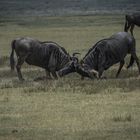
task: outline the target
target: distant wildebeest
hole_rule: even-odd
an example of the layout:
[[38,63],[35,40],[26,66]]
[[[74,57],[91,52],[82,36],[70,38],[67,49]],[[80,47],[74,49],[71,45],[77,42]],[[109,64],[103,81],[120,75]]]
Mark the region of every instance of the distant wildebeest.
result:
[[21,73],[21,66],[24,62],[24,61],[31,65],[33,65],[41,67],[45,69],[46,71],[46,76],[49,76],[50,78],[50,73],[51,73],[53,77],[57,79],[57,76],[56,71],[57,71],[63,68],[70,60],[71,59],[70,56],[65,49],[54,42],[41,42],[35,39],[29,38],[30,37],[26,37],[24,38],[18,38],[12,41],[11,48],[12,46],[12,51],[10,56],[10,60],[11,70],[14,70],[15,63],[14,56],[14,51],[16,52],[17,58],[17,63],[16,67],[18,75],[19,80],[24,80]]
[[131,33],[133,36],[133,30],[135,25],[138,26],[140,26],[140,14],[132,14],[130,15],[126,15],[125,18],[125,22],[124,31],[127,32],[128,32],[129,28]]
[[98,78],[102,78],[102,74],[104,70],[106,70],[112,66],[113,64],[120,63],[120,65],[116,76],[117,78],[125,62],[124,59],[127,54],[131,54],[131,57],[129,65],[126,67],[128,68],[132,66],[135,60],[136,62],[138,67],[139,73],[140,75],[140,63],[138,58],[136,54],[135,41],[134,37],[129,34],[130,33],[124,32],[120,32],[118,33],[113,35],[109,38],[98,41],[87,53],[83,59],[82,59],[79,63],[78,58],[73,59],[69,64],[58,72],[59,76],[63,76],[67,74],[72,72],[76,72],[80,74],[83,77]]

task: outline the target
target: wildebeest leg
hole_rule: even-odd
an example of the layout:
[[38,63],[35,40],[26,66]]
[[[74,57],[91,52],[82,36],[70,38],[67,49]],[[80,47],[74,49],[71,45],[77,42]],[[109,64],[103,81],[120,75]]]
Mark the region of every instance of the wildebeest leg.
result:
[[56,79],[58,79],[57,75],[55,71],[51,71],[52,76]]
[[52,79],[49,71],[45,69],[46,75],[46,79]]
[[140,74],[140,63],[138,58],[135,52],[133,55],[132,53],[132,55],[135,60],[136,61],[139,72],[139,76]]
[[105,68],[101,67],[98,69],[99,74],[99,78],[102,78],[102,76],[104,69]]
[[84,76],[81,76],[81,80],[84,80]]
[[127,67],[128,70],[133,64],[134,62],[134,59],[132,55],[131,56],[130,61],[128,66]]
[[53,78],[58,79],[58,77],[56,73],[56,69],[55,66],[51,65],[53,66],[49,66],[50,73],[52,76],[52,80]]
[[49,71],[45,69],[46,76],[40,77],[35,78],[34,81],[44,80],[51,79],[52,79]]
[[56,72],[56,69],[57,59],[55,59],[54,54],[51,54],[49,62],[48,67],[52,75],[55,79],[58,79]]
[[116,75],[116,79],[117,78],[121,71],[122,67],[123,67],[125,62],[124,61],[123,59],[121,62],[120,60],[120,65],[118,71]]
[[135,25],[133,24],[131,24],[131,26],[130,30],[132,37],[133,35],[133,30]]
[[102,76],[104,69],[104,67],[103,67],[105,63],[105,56],[103,56],[100,54],[98,58],[98,75],[99,73],[98,77],[101,78],[103,78],[100,76]]
[[24,63],[25,59],[24,57],[18,57],[18,61],[16,67],[18,75],[19,80],[22,81],[24,80],[21,73],[21,65]]
[[127,33],[131,25],[129,22],[128,25],[125,26],[125,30]]

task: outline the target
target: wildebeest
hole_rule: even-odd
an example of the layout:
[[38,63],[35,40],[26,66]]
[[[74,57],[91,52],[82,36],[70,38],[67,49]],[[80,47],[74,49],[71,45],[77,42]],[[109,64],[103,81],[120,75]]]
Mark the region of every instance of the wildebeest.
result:
[[33,39],[28,37],[24,37],[22,38],[18,38],[12,41],[11,45],[12,49],[11,55],[10,56],[10,60],[11,70],[14,70],[15,63],[14,58],[14,51],[16,52],[17,58],[17,63],[16,67],[18,75],[19,80],[24,80],[21,73],[21,66],[24,62],[24,61],[31,65],[33,65],[41,67],[45,69],[46,71],[46,76],[49,76],[50,78],[50,72],[54,78],[57,78],[56,70],[57,71],[64,67],[70,60],[70,56],[65,49],[57,44],[57,43],[49,41],[47,42],[41,42],[35,39]]
[[132,14],[130,15],[126,15],[125,18],[125,22],[124,31],[126,32],[130,29],[131,34],[133,35],[133,30],[135,25],[138,26],[140,26],[140,14]]
[[120,32],[113,35],[109,38],[98,41],[87,53],[83,59],[82,58],[81,62],[78,62],[78,58],[73,59],[69,64],[58,72],[61,77],[62,74],[62,76],[72,72],[77,72],[84,77],[88,77],[92,78],[96,77],[98,78],[102,78],[102,74],[104,70],[106,70],[112,66],[112,65],[118,63],[119,61],[120,65],[116,76],[117,78],[125,62],[124,59],[127,54],[131,54],[131,57],[129,65],[126,67],[128,68],[132,66],[135,60],[136,62],[138,67],[139,73],[140,75],[140,65],[139,60],[136,54],[135,41],[134,37],[129,34],[130,33],[124,32]]

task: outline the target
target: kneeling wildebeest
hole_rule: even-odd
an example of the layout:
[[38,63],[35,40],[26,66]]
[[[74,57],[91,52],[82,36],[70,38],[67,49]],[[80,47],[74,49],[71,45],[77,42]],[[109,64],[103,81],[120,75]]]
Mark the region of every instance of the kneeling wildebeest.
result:
[[19,80],[24,80],[21,73],[21,66],[24,62],[24,61],[31,65],[33,65],[41,67],[45,69],[46,71],[46,76],[49,76],[50,78],[50,72],[53,76],[53,77],[57,79],[57,76],[56,71],[57,71],[63,68],[70,60],[70,56],[65,49],[54,42],[41,42],[35,39],[29,38],[30,37],[26,37],[24,38],[18,38],[12,41],[11,48],[12,46],[12,51],[10,56],[10,60],[11,70],[14,70],[15,63],[14,58],[14,52],[15,50],[18,60],[17,58],[17,63],[16,67],[18,75]]
[[124,59],[127,54],[131,54],[131,57],[129,65],[126,67],[128,68],[132,66],[135,60],[136,62],[138,67],[139,73],[140,75],[140,65],[139,60],[136,54],[135,41],[134,37],[129,34],[126,32],[120,32],[118,33],[113,35],[109,38],[98,41],[87,53],[83,59],[82,59],[79,63],[78,58],[73,59],[69,64],[58,72],[59,75],[62,76],[72,72],[76,72],[80,74],[83,77],[87,77],[94,78],[94,77],[98,78],[102,78],[102,74],[104,70],[106,70],[112,66],[112,65],[118,63],[119,61],[120,65],[116,76],[117,78],[125,62],[124,63]]
[[126,32],[130,29],[131,34],[133,35],[133,30],[135,25],[140,26],[140,14],[132,14],[130,15],[126,15],[125,18],[125,22],[124,31]]

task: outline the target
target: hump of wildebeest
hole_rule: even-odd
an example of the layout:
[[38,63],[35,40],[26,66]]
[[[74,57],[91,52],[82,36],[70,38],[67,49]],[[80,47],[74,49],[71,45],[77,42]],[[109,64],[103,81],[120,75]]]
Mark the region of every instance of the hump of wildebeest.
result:
[[69,55],[69,54],[64,47],[61,47],[58,43],[51,41],[44,41],[39,43],[44,44],[51,44],[56,46],[57,47],[61,48],[63,52],[64,53],[68,55]]
[[65,50],[66,49],[62,47],[58,44],[54,42],[50,41],[46,41],[42,43],[41,46],[42,48],[43,46],[46,50],[43,51],[46,53],[48,53],[46,51],[50,52],[49,53],[50,56],[52,52],[54,54],[52,55],[56,57],[56,60],[61,54],[61,57],[65,56],[68,57],[69,56],[70,57],[69,53]]
[[108,37],[107,39],[103,39],[99,41],[90,48],[81,61],[83,61],[89,54],[90,53],[95,49],[97,44],[103,41],[108,40],[110,39]]

